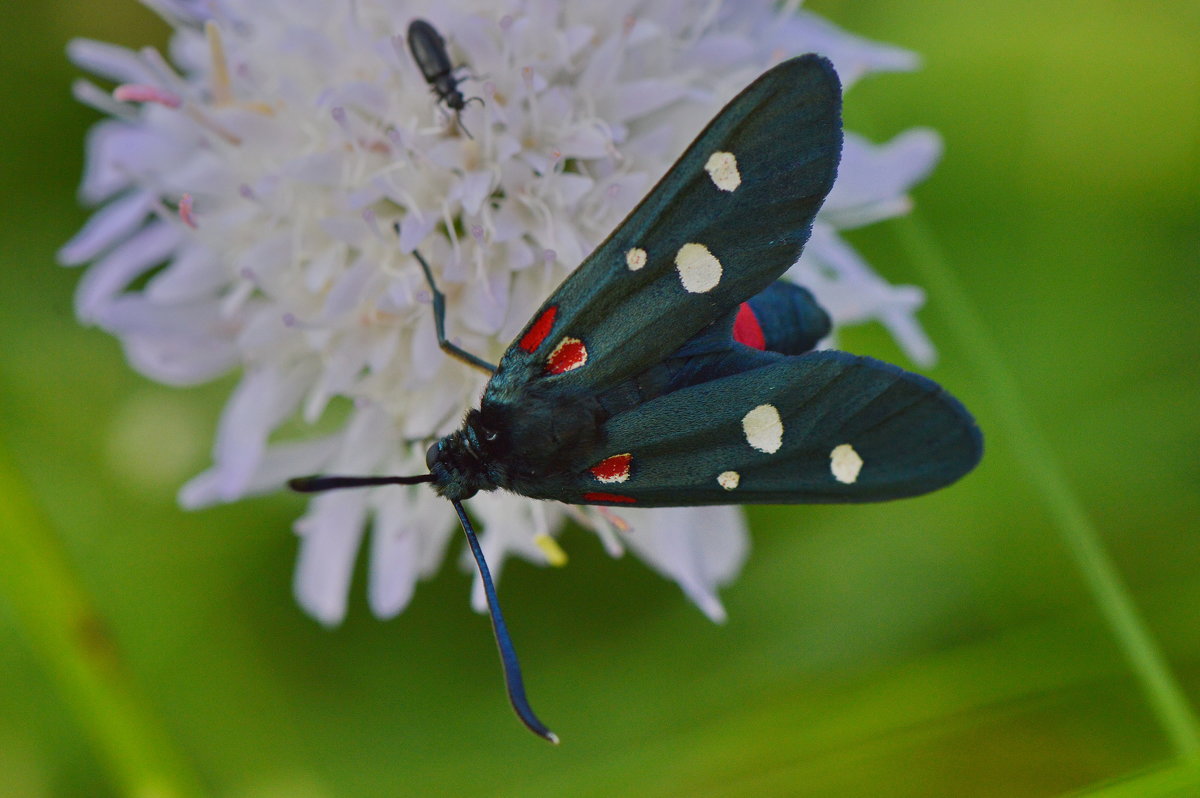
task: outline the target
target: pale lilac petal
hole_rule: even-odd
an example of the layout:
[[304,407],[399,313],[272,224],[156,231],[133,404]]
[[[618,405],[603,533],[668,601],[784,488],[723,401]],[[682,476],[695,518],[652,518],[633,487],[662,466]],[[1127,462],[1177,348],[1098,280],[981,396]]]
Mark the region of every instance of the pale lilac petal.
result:
[[323,624],[330,626],[339,624],[345,617],[351,576],[367,518],[367,491],[341,491],[319,496],[310,502],[308,513],[296,522],[294,529],[300,539],[300,550],[293,585],[297,601],[307,612]]
[[361,340],[361,336],[348,336],[341,346],[331,354],[329,367],[325,369],[303,403],[302,417],[310,424],[318,422],[332,398],[339,395],[348,395],[359,373],[365,365],[368,352]]
[[429,233],[433,231],[439,220],[435,216],[422,214],[410,209],[401,222],[399,240],[399,251],[406,253],[410,253],[417,248]]
[[76,65],[96,75],[118,83],[156,83],[156,76],[144,63],[136,52],[119,46],[84,38],[78,38],[70,41],[67,46],[67,56]]
[[[478,495],[470,501],[471,514],[479,520],[483,532],[477,535],[494,582],[499,586],[504,564],[508,557],[515,555],[539,564],[548,565],[546,554],[535,542],[537,536],[549,534],[551,527],[548,515],[550,505],[543,502],[533,502],[513,494],[498,492]],[[486,611],[487,605],[482,583],[473,559],[468,550],[462,560],[475,572],[471,598],[472,608],[478,612]]]
[[222,414],[214,450],[214,461],[221,474],[217,488],[218,496],[225,502],[242,495],[251,481],[265,451],[268,436],[275,427],[294,412],[300,400],[303,389],[312,376],[310,367],[306,365],[285,370],[262,368],[250,371],[243,377]]
[[698,53],[704,65],[714,68],[726,66],[739,67],[750,61],[756,61],[760,55],[761,44],[741,34],[725,34],[714,32],[704,36]]
[[589,25],[576,25],[566,29],[560,34],[564,47],[564,58],[568,60],[575,57],[580,51],[594,41],[596,33],[595,28]]
[[735,579],[744,564],[749,548],[749,539],[740,507],[620,509],[619,514],[634,528],[621,539],[652,567],[678,583],[686,595],[714,622],[724,622],[726,614],[715,589]]
[[112,250],[103,258],[92,265],[85,273],[77,289],[75,299],[76,313],[82,321],[95,321],[102,312],[103,307],[140,275],[167,260],[179,245],[181,232],[175,227],[159,221],[152,221]]
[[[358,491],[338,491],[318,496],[310,505],[310,512],[296,524],[295,530],[301,538],[301,550],[294,582],[295,593],[301,605],[324,624],[337,624],[344,618],[349,582],[368,515],[369,499],[382,488]],[[320,469],[329,473],[375,473],[388,454],[398,443],[391,431],[390,421],[378,407],[363,407],[353,414],[340,443],[339,451],[328,461],[320,464]]]
[[595,188],[595,181],[588,177],[582,175],[562,174],[555,182],[555,189],[561,203],[568,208],[573,208]]
[[373,614],[382,619],[394,617],[407,606],[415,591],[417,580],[417,551],[422,530],[414,529],[409,504],[401,499],[401,491],[394,491],[390,497],[379,502],[372,527],[368,582],[368,602]]
[[461,305],[464,325],[470,330],[488,335],[494,335],[505,320],[508,302],[510,276],[501,272],[491,272],[464,286],[464,291],[461,296]]
[[94,320],[98,325],[119,333],[154,335],[191,335],[200,341],[221,336],[225,322],[215,302],[200,302],[181,304],[163,305],[151,301],[143,294],[126,294],[112,300],[99,309]]
[[368,230],[361,215],[329,217],[320,220],[319,228],[330,238],[356,248],[364,241],[368,234]]
[[659,110],[675,102],[687,94],[687,90],[677,82],[664,79],[647,79],[627,82],[613,104],[613,115],[609,118],[624,122],[634,120]]
[[460,195],[464,212],[472,216],[477,215],[484,201],[491,192],[494,175],[489,172],[474,172],[465,176],[461,184]]
[[76,235],[58,251],[58,261],[64,265],[73,266],[92,260],[114,245],[130,237],[132,233],[143,225],[153,205],[154,198],[148,192],[136,191],[109,203],[92,215]]
[[206,383],[229,372],[239,363],[239,352],[231,342],[219,339],[200,340],[191,335],[148,335],[137,333],[126,333],[123,339],[124,350],[131,366],[141,374],[164,384],[181,387]]
[[[423,488],[376,491],[375,508],[375,522],[372,530],[370,563],[368,577],[368,600],[373,613],[383,619],[393,617],[404,609],[411,598],[418,580],[433,575],[444,557],[447,544],[454,536],[458,523],[454,512],[449,503]],[[412,474],[418,470],[414,460]]]
[[72,82],[71,92],[73,97],[82,104],[100,112],[121,120],[135,121],[137,116],[134,110],[114,98],[112,92],[102,89],[92,82],[84,79],[78,79]]
[[827,57],[832,61],[845,88],[849,88],[863,76],[872,72],[910,71],[919,67],[919,58],[909,51],[850,34],[835,25],[811,12],[801,11],[790,19],[785,19],[771,29],[765,43],[772,48],[785,46],[788,51],[817,52]]
[[[317,472],[341,446],[341,435],[330,435],[315,439],[273,444],[267,447],[252,480],[247,485],[247,496],[278,491],[288,479]],[[179,492],[178,500],[183,507],[190,509],[198,509],[226,501],[220,494],[221,472],[214,468],[205,471],[188,481]]]
[[843,324],[854,324],[876,319],[882,322],[912,360],[924,366],[932,365],[936,358],[936,350],[915,319],[916,311],[924,304],[924,293],[913,286],[892,286],[874,273],[853,248],[840,238],[831,226],[818,222],[814,226],[811,238],[800,260],[788,273],[788,277],[812,291],[818,302]]
[[144,172],[148,164],[169,164],[176,167],[179,163],[178,145],[157,131],[119,122],[102,122],[88,135],[88,160],[80,193],[85,202],[96,203],[127,187],[137,173]]
[[293,240],[281,234],[264,234],[249,242],[232,263],[231,274],[262,288],[274,289],[272,293],[285,291],[289,281],[286,268],[291,264],[293,255]]
[[145,291],[147,297],[158,304],[167,305],[181,303],[215,295],[218,289],[229,282],[229,276],[224,272],[218,254],[209,248],[201,246],[192,246],[180,251],[167,267],[152,277],[147,283]]
[[885,145],[874,145],[852,133],[845,136],[842,161],[835,185],[822,208],[822,218],[840,229],[858,227],[907,212],[910,206],[906,193],[912,186],[928,177],[941,156],[942,148],[941,138],[934,131],[926,129],[912,129],[897,136]]
[[421,381],[429,381],[445,363],[445,355],[440,348],[437,340],[436,331],[432,318],[432,306],[428,311],[430,315],[429,323],[417,326],[412,336],[409,354],[411,366],[411,376]]
[[183,24],[197,25],[212,17],[215,5],[214,0],[141,0],[144,4],[158,13],[169,22],[176,25]]
[[326,302],[322,310],[322,317],[326,320],[333,320],[350,312],[358,307],[370,283],[377,276],[377,270],[374,264],[364,259],[357,262],[336,281],[328,294]]
[[337,152],[320,152],[298,158],[289,164],[286,171],[289,177],[300,183],[315,186],[332,186],[338,184],[342,173],[343,164],[341,154]]

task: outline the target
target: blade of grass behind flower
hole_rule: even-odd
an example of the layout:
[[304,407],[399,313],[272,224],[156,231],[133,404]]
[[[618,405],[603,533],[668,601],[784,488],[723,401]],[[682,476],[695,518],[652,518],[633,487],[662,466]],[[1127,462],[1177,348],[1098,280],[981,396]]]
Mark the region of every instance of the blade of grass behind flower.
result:
[[1078,798],[1189,798],[1200,793],[1200,763],[1190,761],[1183,764],[1140,772],[1130,777],[1089,788],[1074,794]]
[[5,450],[0,447],[0,589],[62,697],[89,734],[98,757],[107,768],[120,794],[142,798],[188,798],[204,794],[199,781],[123,667],[118,647],[63,552],[59,540]]
[[957,278],[947,266],[932,235],[914,214],[892,221],[900,243],[948,320],[960,347],[969,354],[986,390],[1004,443],[1011,448],[1030,476],[1081,572],[1092,595],[1138,679],[1147,698],[1178,757],[1190,762],[1200,761],[1200,724],[1107,552],[1097,530],[1062,471],[1051,448],[1024,403],[1020,389]]

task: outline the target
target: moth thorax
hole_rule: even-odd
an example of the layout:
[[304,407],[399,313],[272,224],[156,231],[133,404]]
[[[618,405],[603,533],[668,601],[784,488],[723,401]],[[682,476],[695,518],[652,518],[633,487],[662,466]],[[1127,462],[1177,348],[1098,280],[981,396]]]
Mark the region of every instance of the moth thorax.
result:
[[602,423],[604,413],[595,397],[587,394],[529,391],[522,395],[520,404],[504,406],[484,405],[482,418],[488,429],[499,430],[497,441],[484,445],[489,452],[495,451],[504,463],[503,472],[496,472],[502,487],[508,487],[504,482],[510,479],[540,478],[568,471],[579,466],[577,459],[587,459],[603,440]]

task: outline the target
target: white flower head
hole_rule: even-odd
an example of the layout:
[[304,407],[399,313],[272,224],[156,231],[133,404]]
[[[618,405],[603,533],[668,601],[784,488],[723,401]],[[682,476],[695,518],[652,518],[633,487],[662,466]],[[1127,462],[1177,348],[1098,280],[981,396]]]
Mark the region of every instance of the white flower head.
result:
[[[68,49],[74,62],[117,86],[112,92],[80,80],[75,96],[108,115],[89,134],[81,198],[100,208],[59,254],[65,265],[90,264],[76,292],[77,315],[119,337],[134,368],[154,379],[179,386],[204,382],[236,369],[242,376],[222,415],[210,468],[182,487],[181,503],[194,508],[280,488],[288,477],[317,472],[421,474],[427,443],[455,427],[463,410],[477,402],[484,378],[437,348],[427,287],[412,253],[419,246],[447,297],[447,335],[465,349],[494,362],[547,295],[628,212],[714,112],[768,66],[813,50],[831,57],[846,86],[868,72],[913,68],[911,54],[848,35],[813,14],[778,8],[774,0],[526,0],[490,1],[144,0],[175,26],[169,57],[78,39]],[[369,604],[383,618],[403,610],[418,580],[435,572],[457,523],[452,510],[423,485],[323,494],[295,525],[302,542],[295,589],[302,605],[325,624],[341,621],[362,534],[370,527]],[[940,154],[936,134],[913,130],[880,147],[848,134],[839,178],[792,277],[810,287],[837,323],[884,322],[915,360],[928,363],[934,352],[913,316],[924,300],[918,288],[888,285],[836,233],[906,211],[908,188],[928,173]],[[628,548],[675,581],[712,619],[724,617],[716,589],[738,573],[748,546],[740,513],[733,510],[597,510],[484,494],[472,500],[487,557],[497,571],[510,552],[549,565],[564,559],[553,539],[567,516],[596,531],[614,556]],[[440,107],[405,47],[404,32],[417,17],[428,19],[445,38],[471,102],[456,119]],[[297,418],[326,430],[320,435],[283,438],[280,425]]]

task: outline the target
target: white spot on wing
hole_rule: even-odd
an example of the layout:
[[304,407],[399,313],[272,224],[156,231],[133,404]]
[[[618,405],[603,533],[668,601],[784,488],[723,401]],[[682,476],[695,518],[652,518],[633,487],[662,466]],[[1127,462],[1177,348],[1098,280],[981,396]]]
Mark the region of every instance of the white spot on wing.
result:
[[722,273],[722,267],[719,261],[704,245],[696,243],[687,243],[680,248],[675,257],[676,268],[684,288],[690,293],[705,293],[713,289],[719,283]]
[[644,267],[647,261],[647,254],[645,250],[640,248],[630,248],[626,254],[626,264],[630,271],[637,271]]
[[779,450],[782,444],[783,426],[778,410],[772,405],[764,404],[758,406],[746,414],[742,420],[742,425],[747,442],[754,448],[765,453],[773,453]]
[[717,482],[726,490],[732,490],[738,487],[740,480],[740,474],[735,471],[726,471],[717,476]]
[[704,167],[717,187],[723,191],[732,192],[740,185],[741,179],[737,166],[736,156],[729,152],[716,151],[710,156]]
[[855,483],[863,465],[863,459],[849,443],[836,446],[830,453],[830,468],[835,479],[845,484]]

